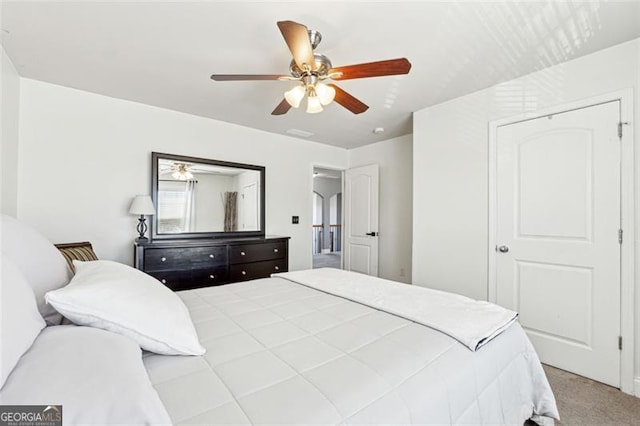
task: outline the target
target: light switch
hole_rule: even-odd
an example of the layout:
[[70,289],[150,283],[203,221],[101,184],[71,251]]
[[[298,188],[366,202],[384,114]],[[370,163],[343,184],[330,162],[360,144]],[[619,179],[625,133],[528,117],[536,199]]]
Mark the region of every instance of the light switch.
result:
[[299,224],[299,216],[292,216],[292,224]]

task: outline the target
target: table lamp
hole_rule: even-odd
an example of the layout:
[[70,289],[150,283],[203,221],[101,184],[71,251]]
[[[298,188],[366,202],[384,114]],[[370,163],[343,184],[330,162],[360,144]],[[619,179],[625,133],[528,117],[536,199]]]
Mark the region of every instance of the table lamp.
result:
[[150,195],[137,195],[133,200],[130,207],[129,212],[131,214],[139,215],[139,222],[136,228],[140,236],[135,240],[147,240],[145,234],[148,228],[145,222],[145,215],[155,215],[155,209],[152,201]]

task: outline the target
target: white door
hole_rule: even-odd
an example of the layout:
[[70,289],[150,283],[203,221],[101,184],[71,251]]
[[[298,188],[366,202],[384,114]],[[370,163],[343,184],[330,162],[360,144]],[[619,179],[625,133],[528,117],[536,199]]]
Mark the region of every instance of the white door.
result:
[[618,344],[620,329],[620,249],[618,232],[620,227],[620,142],[617,132],[620,103],[616,101],[499,127],[497,135],[497,228],[496,242],[497,303],[520,312],[520,320],[543,362],[618,387],[620,379],[620,355]]
[[378,230],[379,176],[378,165],[374,164],[347,170],[345,178],[345,233],[344,264],[346,269],[374,276],[378,276]]
[[242,229],[244,231],[249,231],[258,230],[258,192],[257,183],[253,183],[243,187],[242,200],[242,216],[243,220]]

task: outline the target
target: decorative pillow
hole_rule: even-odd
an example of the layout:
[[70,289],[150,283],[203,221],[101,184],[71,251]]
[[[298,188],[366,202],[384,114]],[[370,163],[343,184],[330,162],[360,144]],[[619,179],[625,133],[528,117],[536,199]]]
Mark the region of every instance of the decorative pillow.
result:
[[72,273],[75,273],[75,269],[73,264],[73,260],[86,261],[91,261],[98,260],[98,258],[94,251],[90,242],[79,242],[75,243],[55,244],[55,246],[61,253],[65,259]]
[[22,274],[14,263],[3,254],[0,258],[1,272],[0,291],[0,388],[2,388],[7,378],[21,357],[31,346],[34,340],[45,326],[45,322],[38,311],[33,291]]
[[132,340],[116,334],[93,328],[69,325],[48,327],[43,330],[29,351],[22,357],[0,393],[0,405],[40,405],[59,404],[63,406],[63,420],[65,425],[170,425],[171,421],[157,393],[151,384],[142,360],[140,348]]
[[59,312],[74,323],[105,329],[134,339],[142,348],[155,353],[170,355],[201,355],[206,351],[200,344],[188,311],[179,297],[154,278],[140,271],[116,262],[100,260],[88,262],[80,262],[74,259],[76,274],[67,287],[46,293],[45,299]]
[[62,255],[53,244],[33,228],[22,223],[13,217],[2,215],[1,226],[2,235],[1,242],[1,250],[6,257],[12,260],[24,276],[34,292],[38,309],[47,323],[52,324],[59,324],[62,318],[53,308],[45,303],[44,294],[48,291],[62,287],[69,282],[70,276],[66,263]]

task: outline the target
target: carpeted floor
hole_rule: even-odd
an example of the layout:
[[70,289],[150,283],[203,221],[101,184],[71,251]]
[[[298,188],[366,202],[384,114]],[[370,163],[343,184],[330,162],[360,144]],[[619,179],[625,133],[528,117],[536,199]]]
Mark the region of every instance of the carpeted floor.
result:
[[613,426],[640,425],[640,398],[623,393],[617,389],[603,384],[550,366],[544,365],[545,372],[555,395],[561,420],[557,425],[580,426]]
[[313,268],[324,268],[322,267],[340,268],[341,261],[340,260],[340,252],[332,252],[334,253],[318,254],[313,254]]

